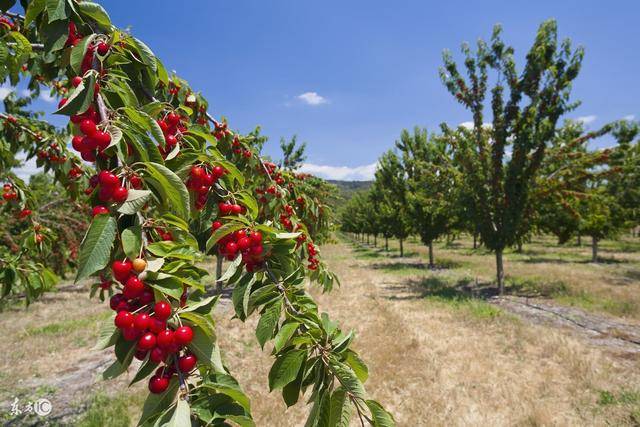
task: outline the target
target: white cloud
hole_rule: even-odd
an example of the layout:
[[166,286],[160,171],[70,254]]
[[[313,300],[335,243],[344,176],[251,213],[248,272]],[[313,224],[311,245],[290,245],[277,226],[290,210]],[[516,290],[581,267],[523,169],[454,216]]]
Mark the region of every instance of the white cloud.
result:
[[[463,122],[458,125],[459,127],[463,127],[470,130],[473,130],[474,126],[474,122],[470,121],[465,121],[467,122]],[[492,126],[492,124],[490,123],[483,123],[483,127],[486,129],[490,129]]]
[[[27,161],[23,163],[23,165],[19,168],[14,169],[13,172],[20,178],[28,182],[30,176],[42,170],[36,166],[36,158],[34,157]],[[22,152],[17,155],[17,158],[20,160],[25,161],[26,154]]]
[[630,121],[635,120],[635,115],[633,114],[629,114],[631,115],[624,116],[623,119],[624,120]]
[[57,98],[52,96],[47,92],[43,91],[41,91],[40,95],[40,99],[44,101],[49,103],[53,103],[57,102]]
[[577,122],[581,122],[582,124],[586,125],[591,123],[597,119],[597,116],[595,115],[589,115],[585,116],[578,117],[575,119]]
[[305,163],[299,168],[299,172],[309,173],[326,179],[341,180],[349,180],[358,181],[373,180],[377,165],[377,163],[373,163],[368,165],[354,167],[340,166],[318,165],[310,163]]
[[328,103],[328,100],[317,93],[315,92],[306,92],[302,94],[297,96],[298,99],[305,103],[309,105],[315,106],[323,104]]
[[15,88],[8,86],[3,85],[1,86],[0,87],[0,101],[3,101]]

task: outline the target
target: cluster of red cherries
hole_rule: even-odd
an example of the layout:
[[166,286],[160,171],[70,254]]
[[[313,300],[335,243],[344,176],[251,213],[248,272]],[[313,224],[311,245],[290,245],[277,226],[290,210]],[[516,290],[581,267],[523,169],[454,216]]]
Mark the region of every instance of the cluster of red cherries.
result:
[[155,301],[154,295],[150,287],[139,278],[138,274],[144,271],[147,265],[145,259],[137,258],[132,261],[128,259],[121,261],[117,260],[112,265],[113,278],[123,285],[122,291],[112,296],[110,300],[110,307],[117,312],[114,322],[116,327],[120,329],[124,339],[128,341],[137,341],[135,357],[140,360],[144,360],[148,356],[150,361],[158,364],[164,363],[149,380],[149,390],[153,393],[162,393],[167,389],[171,376],[176,373],[175,367],[172,361],[176,361],[181,373],[188,375],[196,366],[197,358],[184,349],[191,343],[193,336],[193,331],[190,327],[185,325],[174,328],[166,324],[172,313],[171,303],[164,301]]
[[308,258],[308,263],[309,261],[308,268],[310,270],[315,270],[318,268],[319,264],[319,259],[315,256],[319,254],[318,253],[317,250],[312,242],[307,243],[307,250],[309,255]]
[[250,150],[243,148],[237,135],[233,138],[232,144],[233,152],[238,155],[242,155],[245,158],[250,158],[252,157],[252,153]]
[[[98,199],[103,202],[109,202],[122,203],[127,200],[129,192],[128,190],[114,173],[108,170],[101,170],[99,174],[91,177],[89,181],[90,186],[87,193],[92,193],[95,189],[99,187],[98,194]],[[94,209],[94,217],[95,215],[95,207]]]
[[202,210],[206,204],[210,188],[227,172],[224,168],[220,166],[211,167],[206,164],[192,166],[189,177],[186,183],[187,188],[193,192],[196,196],[195,207],[198,210]]
[[14,188],[12,184],[7,183],[3,185],[3,191],[2,198],[6,201],[8,202],[13,200],[17,200],[18,196],[18,195]]
[[57,143],[53,142],[46,148],[48,149],[39,150],[37,154],[38,158],[43,160],[47,160],[52,163],[64,163],[68,158],[64,155],[63,155],[61,150]]
[[164,159],[172,152],[177,145],[182,133],[186,132],[187,128],[183,122],[181,116],[175,112],[171,110],[162,120],[156,120],[163,133],[165,140],[165,146],[157,146]]
[[[248,272],[252,272],[256,271],[262,267],[264,262],[264,248],[262,243],[263,237],[260,231],[238,230],[221,238],[218,242],[218,249],[219,253],[230,261],[234,261],[239,254],[242,258],[242,261],[245,265]],[[222,226],[221,221],[214,221],[211,228],[214,232]]]

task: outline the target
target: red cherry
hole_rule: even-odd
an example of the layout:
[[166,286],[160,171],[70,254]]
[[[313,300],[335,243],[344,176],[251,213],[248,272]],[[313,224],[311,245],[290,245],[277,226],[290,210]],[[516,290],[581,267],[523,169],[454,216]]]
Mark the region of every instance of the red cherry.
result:
[[192,371],[195,367],[197,362],[197,357],[191,354],[190,354],[180,357],[178,360],[178,366],[181,372],[186,373],[188,373]]
[[137,339],[138,337],[138,331],[133,328],[127,328],[122,330],[123,338],[127,341],[133,341]]
[[87,136],[82,139],[81,145],[82,143],[82,151],[90,151],[94,150],[98,147],[97,140],[93,137],[92,137]]
[[250,250],[252,255],[261,255],[263,252],[263,246],[261,245],[253,245]]
[[165,138],[166,144],[168,147],[172,147],[176,145],[177,144],[177,140],[175,136],[173,135],[166,135]]
[[225,252],[230,255],[234,255],[238,250],[238,245],[234,242],[230,242],[226,244],[225,248]]
[[76,76],[72,78],[71,83],[73,87],[77,87],[81,84],[83,80],[82,77],[78,76]]
[[109,46],[108,44],[104,42],[99,42],[101,43],[98,43],[96,50],[99,55],[103,56],[107,54],[109,50]]
[[147,329],[149,325],[150,321],[150,317],[148,314],[144,313],[140,313],[135,316],[134,321],[134,328],[139,331],[143,331]]
[[215,180],[216,180],[213,174],[209,173],[205,173],[203,177],[202,176],[202,181],[203,185],[210,187],[214,184]]
[[154,305],[154,312],[156,317],[161,320],[165,320],[169,318],[171,315],[171,306],[168,302],[162,301],[158,302]]
[[128,260],[121,261],[117,260],[112,263],[112,269],[113,275],[118,281],[123,282],[128,278],[131,272],[133,266],[131,261],[127,259]]
[[131,308],[126,299],[123,299],[118,305],[115,310],[116,312],[125,311],[130,311]]
[[157,336],[157,346],[162,349],[166,350],[172,347],[175,342],[174,332],[168,329],[164,329],[166,330],[160,332]]
[[152,333],[146,333],[140,337],[138,341],[137,348],[141,350],[149,350],[153,349],[156,345],[156,340],[157,342],[156,336]]
[[165,351],[158,347],[156,347],[151,350],[150,356],[150,360],[151,360],[156,363],[160,363],[164,361],[166,357],[166,355]]
[[161,129],[163,133],[167,133],[167,132],[169,128],[168,124],[163,120],[157,120],[157,123]]
[[116,310],[119,304],[123,301],[123,297],[122,294],[114,294],[110,299],[110,307],[112,310]]
[[66,98],[62,98],[58,104],[58,108],[61,108],[67,103],[68,99]]
[[80,131],[84,134],[88,136],[93,136],[96,132],[96,123],[91,120],[87,119],[85,119],[80,122]]
[[177,125],[180,120],[180,116],[173,112],[170,112],[166,117],[166,121],[167,121],[169,125],[173,125],[173,126]]
[[135,175],[130,178],[130,181],[131,185],[134,189],[138,189],[142,188],[142,180],[139,176]]
[[220,166],[215,166],[212,171],[213,176],[217,178],[219,178],[223,176],[225,172],[224,168]]
[[169,379],[165,377],[152,376],[149,381],[148,387],[150,392],[156,394],[162,393],[168,389],[169,383]]
[[126,311],[120,311],[116,316],[114,320],[115,326],[121,329],[129,328],[133,328],[134,321],[134,317],[130,312]]
[[192,166],[190,171],[190,175],[194,178],[200,179],[204,177],[206,173],[204,169],[202,167],[193,165],[195,166]]
[[137,350],[134,355],[134,356],[136,359],[141,361],[145,359],[147,354],[147,351],[143,350]]
[[241,251],[248,249],[251,245],[251,241],[250,238],[246,237],[242,237],[244,238],[240,238],[237,243],[238,247]]
[[142,293],[139,299],[141,304],[142,305],[146,305],[150,303],[154,300],[154,296],[152,291],[145,289]]
[[157,334],[161,332],[166,329],[166,322],[157,318],[151,316],[150,321],[148,327],[153,333]]
[[212,224],[212,228],[214,231],[222,227],[222,223],[219,221],[214,221]]
[[108,214],[110,213],[109,209],[104,206],[100,205],[93,207],[92,212],[92,216],[94,217],[97,215]]
[[84,145],[83,142],[83,137],[79,135],[77,135],[72,138],[72,147],[77,151],[85,151]]
[[123,289],[123,294],[127,299],[131,299],[139,297],[142,293],[144,289],[144,284],[135,276],[130,276],[127,280],[125,285]]
[[237,204],[233,204],[232,206],[231,204],[231,209],[232,213],[237,215],[238,214],[242,213],[243,210],[241,206]]
[[86,161],[90,162],[94,162],[96,160],[96,156],[95,152],[91,151],[82,151],[81,154],[81,158]]
[[93,137],[97,144],[97,148],[99,148],[103,150],[107,148],[110,145],[111,141],[111,136],[108,132],[100,131],[96,131]]
[[250,237],[252,241],[253,245],[257,245],[261,244],[262,240],[262,235],[259,231],[255,231],[250,233]]
[[128,196],[128,191],[125,187],[120,186],[118,187],[114,188],[112,196],[113,200],[117,203],[121,203],[127,200]]
[[102,170],[98,175],[98,179],[101,186],[108,187],[114,187],[118,185],[119,184],[119,180],[117,176],[112,172],[107,170]]
[[188,326],[182,326],[175,330],[174,337],[177,344],[184,345],[188,345],[192,341],[193,337],[193,333],[192,329]]

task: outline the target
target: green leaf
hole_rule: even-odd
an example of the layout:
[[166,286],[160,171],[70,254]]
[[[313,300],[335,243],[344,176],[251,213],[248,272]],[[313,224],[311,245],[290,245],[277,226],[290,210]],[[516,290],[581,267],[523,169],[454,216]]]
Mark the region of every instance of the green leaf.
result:
[[163,273],[148,272],[145,281],[148,285],[166,295],[170,296],[178,301],[183,293],[183,286],[182,282],[179,278]]
[[27,27],[35,20],[37,16],[41,14],[44,10],[46,5],[46,0],[34,0],[30,2],[25,14],[25,19],[24,26]]
[[264,348],[264,344],[271,338],[276,327],[281,313],[282,302],[279,300],[268,308],[260,318],[256,330],[256,336],[262,348]]
[[212,389],[219,393],[225,394],[231,398],[236,402],[242,406],[247,412],[251,411],[250,405],[250,401],[248,397],[245,393],[238,389],[234,387],[228,385],[216,383],[204,383],[202,386],[206,388]]
[[117,228],[116,220],[112,217],[108,215],[97,215],[93,220],[81,244],[80,253],[78,261],[79,268],[75,280],[77,282],[106,267],[109,261],[111,250],[114,244],[116,236]]
[[281,327],[274,340],[274,349],[277,353],[285,346],[288,341],[293,335],[301,323],[293,321],[295,322],[290,322],[286,323]]
[[136,351],[136,342],[125,341],[123,337],[120,334],[115,346],[115,351],[117,359],[103,373],[103,379],[113,379],[125,372],[131,363]]
[[366,400],[365,402],[371,412],[374,427],[395,427],[395,421],[392,415],[388,412],[377,402],[373,400]]
[[189,349],[194,353],[199,361],[207,364],[213,367],[216,372],[225,373],[227,372],[222,363],[220,352],[219,348],[215,339],[207,335],[199,326],[194,326],[193,330],[194,334],[193,340],[189,345]]
[[152,197],[152,192],[148,190],[143,190],[129,189],[127,200],[116,210],[120,213],[127,215],[132,215],[137,213],[148,201]]
[[58,114],[70,116],[83,113],[86,111],[93,101],[94,97],[95,82],[96,78],[94,72],[88,73],[85,78],[69,97],[66,103],[52,114]]
[[364,383],[368,378],[369,373],[368,368],[364,362],[354,351],[348,350],[345,354],[345,362],[351,367],[358,378]]
[[46,0],[46,7],[48,15],[48,22],[51,23],[58,20],[63,20],[67,18],[66,10],[65,8],[66,4],[66,0]]
[[166,207],[171,209],[171,212],[175,214],[182,219],[187,220],[189,216],[189,210],[190,202],[188,190],[180,178],[172,171],[166,167],[160,164],[151,162],[144,163],[150,175],[144,180],[159,193],[161,199]]
[[97,34],[93,33],[83,38],[80,43],[72,48],[70,58],[70,65],[76,74],[79,75],[81,71],[81,66],[86,53],[89,46],[95,38]]
[[98,339],[96,343],[93,348],[93,350],[102,350],[107,348],[115,344],[119,335],[120,335],[120,331],[116,328],[114,324],[114,320],[115,316],[111,316],[105,320],[101,323],[98,335]]
[[158,364],[153,362],[149,359],[146,359],[139,368],[136,374],[129,384],[129,387],[134,384],[148,377],[156,368]]
[[140,55],[141,61],[155,72],[157,69],[156,58],[154,54],[148,46],[138,39],[132,36],[132,40]]
[[79,10],[80,14],[90,18],[95,21],[98,25],[104,28],[110,28],[112,23],[108,14],[102,6],[96,3],[87,1],[83,1],[76,4]]
[[349,427],[349,423],[352,412],[352,408],[346,392],[342,387],[336,388],[331,397],[330,404],[330,418],[329,425],[332,427]]
[[189,405],[186,400],[178,399],[176,407],[172,416],[169,422],[165,427],[191,427],[190,409]]
[[121,239],[123,250],[129,259],[134,259],[139,257],[142,246],[142,230],[141,226],[133,226],[124,230],[121,235]]
[[332,371],[339,380],[342,387],[356,398],[365,399],[365,392],[364,387],[352,369],[346,365],[334,360],[330,360],[329,363]]
[[174,376],[165,392],[160,394],[156,394],[150,393],[144,403],[141,416],[138,422],[138,427],[150,421],[159,415],[172,404],[175,399],[179,384],[178,379]]
[[186,320],[194,325],[198,326],[206,335],[214,339],[215,339],[215,326],[210,316],[206,316],[198,313],[192,312],[181,312],[179,317],[184,320]]
[[301,367],[307,356],[307,350],[302,349],[288,351],[283,355],[278,357],[274,363],[269,373],[269,385],[270,391],[281,388],[295,380]]
[[151,134],[155,140],[158,145],[163,146],[165,145],[165,140],[164,135],[161,129],[156,121],[144,111],[138,110],[128,107],[123,110],[130,119],[143,129]]

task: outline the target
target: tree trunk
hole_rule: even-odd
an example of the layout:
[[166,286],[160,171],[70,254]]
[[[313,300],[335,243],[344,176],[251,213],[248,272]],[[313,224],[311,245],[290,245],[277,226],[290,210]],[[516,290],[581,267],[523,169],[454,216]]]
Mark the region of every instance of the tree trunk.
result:
[[385,251],[387,252],[389,251],[388,244],[388,238],[389,237],[385,236]]
[[222,275],[222,268],[223,258],[219,253],[216,257],[216,293],[221,294],[222,292],[223,287],[223,283],[222,282],[218,280]]
[[366,238],[367,245],[371,244],[370,243],[370,235],[371,234],[367,233]]
[[504,294],[504,278],[503,255],[503,250],[496,250],[496,265],[497,279],[497,283],[499,290],[499,294],[502,295]]
[[598,240],[596,237],[592,236],[592,262],[597,263],[598,261]]
[[374,234],[374,247],[377,247],[377,234]]
[[518,241],[517,244],[517,250],[516,248],[517,253],[522,253],[522,248],[523,246],[522,242]]
[[579,233],[578,232],[577,239],[577,244],[578,246],[582,246],[581,234]]
[[477,249],[477,233],[473,233],[473,248],[474,250]]
[[428,243],[429,261],[429,267],[430,269],[434,269],[435,267],[434,260],[433,245],[433,241],[429,241]]
[[399,240],[399,247],[400,253],[400,257],[403,257],[403,240],[401,237]]

